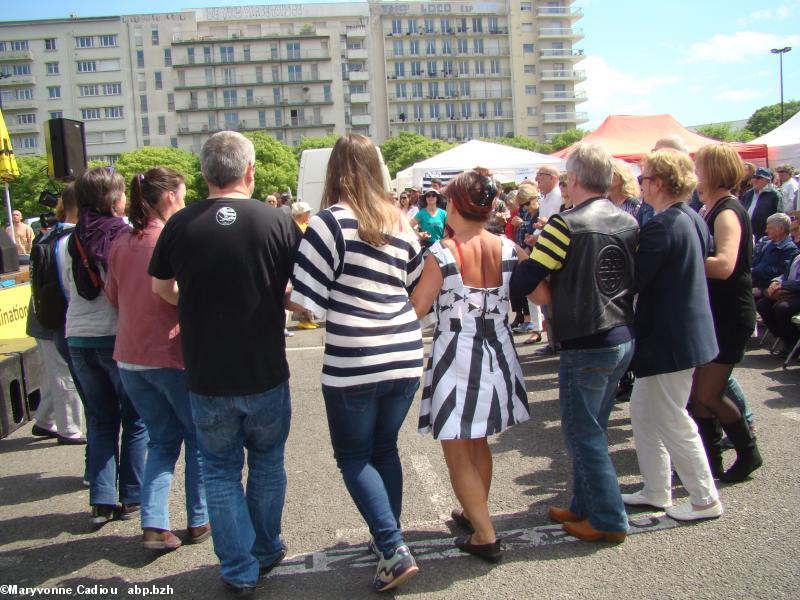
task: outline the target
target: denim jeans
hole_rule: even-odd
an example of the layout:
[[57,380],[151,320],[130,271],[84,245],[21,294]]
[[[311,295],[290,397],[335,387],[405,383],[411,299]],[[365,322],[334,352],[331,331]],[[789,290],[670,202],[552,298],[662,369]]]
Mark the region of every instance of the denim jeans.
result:
[[573,498],[569,509],[580,518],[588,518],[591,526],[601,531],[612,532],[627,531],[628,524],[615,469],[609,456],[606,432],[609,416],[614,404],[616,388],[633,355],[633,341],[609,348],[575,350],[562,350],[559,371],[561,419],[567,447],[573,459]]
[[170,530],[169,511],[169,496],[175,465],[179,457],[182,443],[185,444],[185,501],[188,527],[197,527],[208,522],[201,458],[198,450],[185,371],[178,369],[165,368],[142,370],[127,370],[120,367],[119,372],[125,389],[146,426],[149,436],[148,450],[141,493],[141,527]]
[[[281,520],[285,497],[286,477],[284,466],[284,447],[288,436],[291,417],[291,402],[288,381],[278,386],[263,393],[243,396],[206,396],[190,392],[193,417],[196,428],[197,442],[203,462],[203,471],[215,553],[220,561],[222,577],[229,583],[239,586],[255,586],[259,575],[259,567],[270,565],[284,549],[281,537]],[[246,494],[241,483],[245,447],[248,452],[248,477]]]
[[746,396],[738,381],[731,375],[729,378],[724,392],[724,396],[728,397],[738,408],[748,423],[748,424],[752,426],[754,421],[754,416],[750,407]]
[[394,380],[342,388],[323,385],[322,390],[326,408],[331,440],[336,460],[349,493],[369,528],[378,548],[386,555],[404,543],[400,527],[400,517],[402,508],[403,478],[397,447],[398,432],[407,414],[419,385],[419,378]]
[[[148,435],[144,424],[124,390],[111,348],[89,348],[69,346],[70,355],[83,397],[87,424],[88,454],[88,479],[90,483],[90,504],[114,505],[118,500],[126,504],[140,503],[140,489],[144,467]],[[120,447],[120,427],[122,432]],[[120,489],[117,494],[117,481]]]

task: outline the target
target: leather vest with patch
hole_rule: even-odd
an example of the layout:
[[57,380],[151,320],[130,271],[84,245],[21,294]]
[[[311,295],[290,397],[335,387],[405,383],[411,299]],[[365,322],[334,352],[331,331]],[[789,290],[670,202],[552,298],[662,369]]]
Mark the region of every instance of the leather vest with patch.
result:
[[634,217],[618,208],[609,199],[595,198],[560,214],[570,230],[569,250],[563,268],[551,274],[554,339],[558,341],[580,338],[620,326],[633,324],[634,255],[638,242],[639,227]]

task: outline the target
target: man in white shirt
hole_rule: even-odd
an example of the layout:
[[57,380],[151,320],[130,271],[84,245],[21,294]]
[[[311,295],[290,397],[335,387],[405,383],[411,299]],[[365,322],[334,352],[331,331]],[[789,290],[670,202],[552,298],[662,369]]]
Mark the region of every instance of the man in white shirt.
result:
[[558,183],[559,173],[558,169],[552,166],[542,166],[538,169],[535,179],[541,194],[541,198],[539,212],[539,222],[536,228],[541,229],[550,217],[560,212],[560,208],[563,202],[561,193]]
[[777,167],[776,171],[780,179],[781,184],[780,188],[783,198],[784,211],[791,211],[798,210],[798,189],[800,189],[800,185],[794,177],[794,169],[792,165],[784,164]]

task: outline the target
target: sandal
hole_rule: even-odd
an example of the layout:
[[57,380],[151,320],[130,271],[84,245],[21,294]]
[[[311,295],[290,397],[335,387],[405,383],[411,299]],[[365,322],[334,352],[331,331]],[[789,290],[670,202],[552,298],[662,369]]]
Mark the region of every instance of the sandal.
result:
[[454,544],[463,552],[471,554],[491,563],[499,563],[502,559],[502,550],[499,538],[494,543],[478,545],[472,543],[472,536],[457,538]]
[[451,517],[454,522],[458,525],[462,527],[470,530],[474,530],[470,520],[466,517],[463,510],[453,509],[451,512]]
[[143,531],[142,544],[144,548],[152,550],[165,550],[170,551],[179,548],[182,544],[181,540],[174,535],[171,531],[164,531],[152,528],[145,528]]
[[534,331],[529,338],[524,341],[522,344],[529,345],[541,342],[542,338],[542,334],[538,331]]

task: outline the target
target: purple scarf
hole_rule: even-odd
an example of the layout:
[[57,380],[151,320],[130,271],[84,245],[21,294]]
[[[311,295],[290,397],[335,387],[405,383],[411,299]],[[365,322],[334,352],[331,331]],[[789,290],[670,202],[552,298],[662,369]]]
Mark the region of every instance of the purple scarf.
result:
[[[91,270],[95,275],[95,281],[102,281],[100,270],[106,271],[108,267],[108,256],[112,243],[120,233],[129,230],[129,226],[119,217],[101,214],[93,209],[79,210],[78,220],[75,230],[68,244],[68,249],[72,259],[72,268],[77,290],[82,297],[92,301],[98,296],[102,286],[95,285],[87,269]],[[76,243],[76,239],[80,242],[87,258],[86,265]]]

